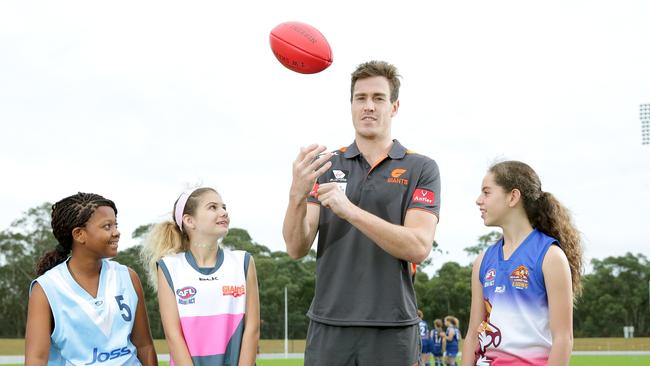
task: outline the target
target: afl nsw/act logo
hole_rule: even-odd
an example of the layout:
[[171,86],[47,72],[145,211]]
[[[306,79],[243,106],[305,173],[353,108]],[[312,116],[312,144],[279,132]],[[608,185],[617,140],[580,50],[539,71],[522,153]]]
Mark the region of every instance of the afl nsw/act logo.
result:
[[484,278],[484,287],[494,286],[495,282],[496,270],[492,268],[487,271]]
[[194,287],[188,286],[176,290],[177,297],[178,295],[178,300],[179,304],[191,304],[195,303],[195,298],[194,298],[197,293],[197,291]]

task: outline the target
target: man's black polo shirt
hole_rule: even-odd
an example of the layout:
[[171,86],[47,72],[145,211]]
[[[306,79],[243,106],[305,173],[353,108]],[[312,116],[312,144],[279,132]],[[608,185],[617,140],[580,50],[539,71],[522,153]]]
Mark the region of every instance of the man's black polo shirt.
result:
[[[307,315],[314,321],[332,325],[351,326],[404,326],[418,323],[416,301],[409,263],[391,256],[348,222],[339,218],[329,208],[321,207],[318,234],[316,285],[314,298]],[[393,224],[403,225],[407,211],[411,209],[425,210],[438,216],[440,204],[440,179],[438,167],[435,161],[425,156],[408,151],[397,140],[393,140],[393,145],[387,157],[372,168],[359,151],[356,143],[335,152],[331,159],[332,167],[318,179],[316,185],[329,182],[337,182],[351,202],[361,208]],[[308,198],[308,203],[320,204],[313,192]]]

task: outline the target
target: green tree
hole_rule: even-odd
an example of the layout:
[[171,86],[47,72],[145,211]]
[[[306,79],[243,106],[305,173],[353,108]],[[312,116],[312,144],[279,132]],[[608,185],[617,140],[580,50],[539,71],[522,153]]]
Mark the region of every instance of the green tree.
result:
[[47,251],[52,250],[58,243],[51,233],[50,224],[51,203],[45,203],[37,207],[31,208],[18,219],[11,224],[9,228],[0,232],[0,325],[0,337],[24,337],[30,282],[35,278],[35,265],[40,256]]
[[[112,259],[117,262],[127,266],[134,270],[138,275],[142,284],[147,312],[149,318],[150,326],[153,338],[158,339],[164,338],[164,331],[162,325],[157,297],[157,293],[147,279],[146,270],[140,258],[140,252],[143,244],[141,243],[120,251],[117,256]],[[142,225],[136,228],[131,235],[133,239],[144,240],[147,234],[154,224]]]
[[471,246],[462,249],[470,255],[474,255],[475,256],[479,254],[489,247],[490,245],[494,243],[502,237],[502,233],[498,231],[492,231],[484,235],[478,237],[478,244]]
[[578,300],[574,314],[574,332],[577,337],[620,337],[623,333],[622,326],[631,325],[635,327],[635,336],[650,336],[648,293],[648,289],[650,277],[650,264],[645,256],[641,254],[635,255],[628,253],[624,256],[614,257],[608,257],[602,260],[592,259],[593,272],[583,277],[583,294]]
[[309,307],[314,294],[315,278],[315,257],[314,252],[300,260],[293,260],[284,252],[272,252],[269,256],[261,256],[255,257],[258,273],[258,279],[260,291],[261,317],[264,321],[262,332],[262,338],[275,339],[284,337],[284,288],[287,287],[288,297],[288,309],[289,337],[295,339],[305,339],[308,325],[308,319],[305,315]]
[[448,315],[456,316],[459,320],[462,334],[466,333],[467,325],[469,318],[471,299],[471,265],[462,266],[454,262],[447,262],[437,271],[433,277],[429,279],[425,273],[418,273],[416,276],[416,281],[415,285],[419,308],[423,311],[425,319],[432,325],[434,319],[439,318],[441,319]]

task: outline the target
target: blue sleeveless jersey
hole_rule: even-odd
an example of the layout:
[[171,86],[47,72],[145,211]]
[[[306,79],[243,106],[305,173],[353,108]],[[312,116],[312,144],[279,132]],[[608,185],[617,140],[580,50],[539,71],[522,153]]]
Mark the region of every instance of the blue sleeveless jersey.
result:
[[439,334],[439,333],[438,329],[434,329],[431,334],[432,334],[433,351],[435,353],[439,351],[441,352],[442,348],[443,339]]
[[121,365],[141,365],[137,357],[137,351],[130,338],[134,322],[138,299],[126,266],[107,260],[102,261],[97,297],[93,298],[75,281],[69,271],[66,260],[33,281],[32,287],[37,281],[46,294],[54,319],[54,329],[51,335],[51,342],[48,365],[94,365],[98,366]]
[[528,236],[512,254],[508,260],[503,259],[503,238],[487,249],[481,263],[479,277],[482,285],[486,316],[475,335],[479,340],[479,346],[476,353],[478,364],[486,363],[494,365],[509,364],[546,365],[552,342],[549,321],[548,302],[542,266],[544,258],[548,250],[557,240],[535,229]]
[[429,327],[426,321],[422,320],[419,323],[419,332],[421,339],[429,339]]
[[454,331],[454,335],[451,340],[447,340],[446,347],[447,351],[451,351],[458,350],[458,345],[460,337],[460,332],[458,328],[452,327],[448,327],[445,333],[448,337],[449,336],[450,330],[453,329]]

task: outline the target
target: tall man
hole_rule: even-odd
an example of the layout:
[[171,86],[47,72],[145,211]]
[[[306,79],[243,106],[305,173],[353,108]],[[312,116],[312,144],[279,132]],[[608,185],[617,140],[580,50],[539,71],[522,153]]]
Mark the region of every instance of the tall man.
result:
[[351,77],[351,108],[355,139],[351,145],[329,153],[324,146],[314,145],[302,148],[293,165],[293,177],[289,202],[283,226],[283,234],[289,255],[297,260],[308,253],[318,232],[316,286],[315,295],[307,315],[310,319],[305,356],[305,366],[370,365],[417,365],[420,355],[417,308],[412,278],[412,263],[419,263],[427,258],[432,248],[440,205],[440,179],[437,164],[432,159],[408,150],[391,136],[392,119],[399,109],[399,75],[394,65],[381,61],[371,61],[358,66]]

